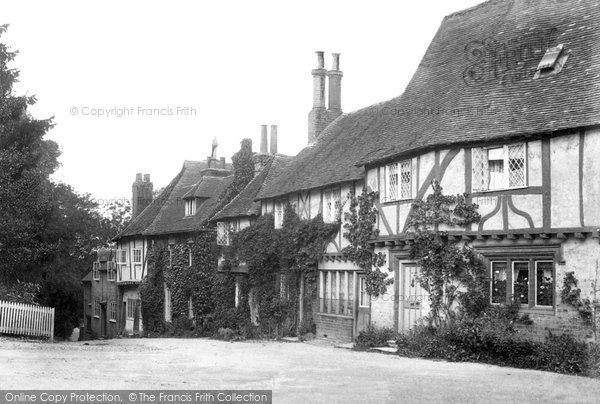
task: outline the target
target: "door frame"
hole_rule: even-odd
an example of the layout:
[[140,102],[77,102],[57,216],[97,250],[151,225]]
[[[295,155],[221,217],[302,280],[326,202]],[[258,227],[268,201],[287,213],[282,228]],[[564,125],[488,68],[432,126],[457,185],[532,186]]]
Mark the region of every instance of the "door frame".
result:
[[415,261],[410,259],[408,252],[404,253],[399,253],[391,254],[392,265],[394,274],[394,312],[393,316],[394,324],[394,329],[398,332],[400,332],[400,321],[399,317],[400,311],[400,288],[403,287],[403,284],[405,276],[403,272],[399,271],[404,267],[402,266],[408,264],[412,265],[416,265]]

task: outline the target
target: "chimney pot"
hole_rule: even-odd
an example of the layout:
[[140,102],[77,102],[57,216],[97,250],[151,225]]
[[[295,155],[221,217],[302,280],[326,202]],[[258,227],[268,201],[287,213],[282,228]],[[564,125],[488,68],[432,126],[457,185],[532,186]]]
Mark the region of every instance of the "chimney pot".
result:
[[339,63],[340,53],[332,53],[332,70],[337,71],[339,71],[339,67],[340,65]]
[[225,157],[221,157],[220,159],[221,163],[221,168],[225,169],[226,167],[226,161]]
[[150,174],[144,174],[144,176],[143,181],[146,182],[150,182]]
[[270,153],[273,154],[277,154],[277,140],[278,142],[277,135],[277,125],[271,125],[271,129],[270,146]]
[[142,173],[137,173],[136,176],[136,180],[134,181],[138,182],[142,182]]
[[260,153],[263,154],[267,154],[268,152],[268,130],[267,125],[261,125],[261,134]]
[[324,67],[324,52],[322,51],[316,51],[317,56],[318,60],[318,69],[323,69]]

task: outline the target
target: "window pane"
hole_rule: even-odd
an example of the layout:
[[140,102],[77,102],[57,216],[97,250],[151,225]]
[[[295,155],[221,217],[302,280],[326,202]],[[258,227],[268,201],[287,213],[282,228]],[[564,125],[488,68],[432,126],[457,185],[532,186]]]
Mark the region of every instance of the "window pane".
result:
[[513,265],[514,271],[513,280],[514,290],[513,288],[515,302],[519,302],[521,304],[529,304],[529,262],[514,262]]
[[397,164],[391,164],[387,166],[388,176],[388,195],[387,201],[393,201],[398,199],[398,169]]
[[525,186],[525,149],[524,144],[508,146],[508,155],[509,183],[509,187]]
[[411,161],[406,161],[401,163],[401,199],[407,199],[411,198],[411,174],[412,176],[411,167]]
[[553,272],[553,262],[544,261],[542,262],[536,262],[536,304],[542,306],[552,306],[553,304],[554,285]]
[[507,271],[507,262],[492,262],[491,287],[491,303],[504,303],[506,300],[506,293]]
[[489,189],[497,189],[504,188],[504,160],[494,160],[490,159],[488,162],[489,172]]
[[489,171],[488,164],[488,158],[487,154],[485,150],[481,148],[472,148],[472,183],[473,191],[481,191],[488,190]]

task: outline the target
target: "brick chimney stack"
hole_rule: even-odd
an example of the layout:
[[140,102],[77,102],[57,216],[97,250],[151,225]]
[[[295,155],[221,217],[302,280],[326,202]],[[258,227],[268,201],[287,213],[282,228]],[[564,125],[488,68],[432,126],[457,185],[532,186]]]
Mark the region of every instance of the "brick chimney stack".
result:
[[134,218],[138,215],[152,202],[153,196],[153,185],[150,179],[150,174],[137,173],[135,182],[132,185],[132,218]]
[[263,154],[267,154],[268,152],[268,129],[267,125],[261,125],[261,134],[260,149],[260,153]]
[[270,154],[277,154],[277,140],[278,142],[277,135],[277,125],[271,125],[270,142]]
[[[313,80],[313,107],[308,116],[308,144],[314,143],[318,137],[328,125],[342,113],[341,106],[341,79],[343,74],[339,69],[339,53],[332,53],[332,70],[328,72],[324,67],[324,52],[318,50],[317,55],[318,67],[312,70]],[[329,82],[329,98],[328,109],[325,108],[325,84],[326,76]]]
[[339,61],[340,53],[332,53],[332,69],[328,71],[327,75],[329,84],[328,105],[328,109],[331,113],[335,114],[336,113],[341,114],[341,81],[343,74],[339,69]]

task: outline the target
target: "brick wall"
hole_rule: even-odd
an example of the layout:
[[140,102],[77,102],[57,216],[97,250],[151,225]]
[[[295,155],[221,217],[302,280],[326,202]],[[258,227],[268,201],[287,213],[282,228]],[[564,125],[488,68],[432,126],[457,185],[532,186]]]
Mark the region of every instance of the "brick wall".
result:
[[353,320],[351,317],[347,317],[317,313],[314,318],[316,324],[317,338],[325,338],[341,342],[351,342],[353,339]]

